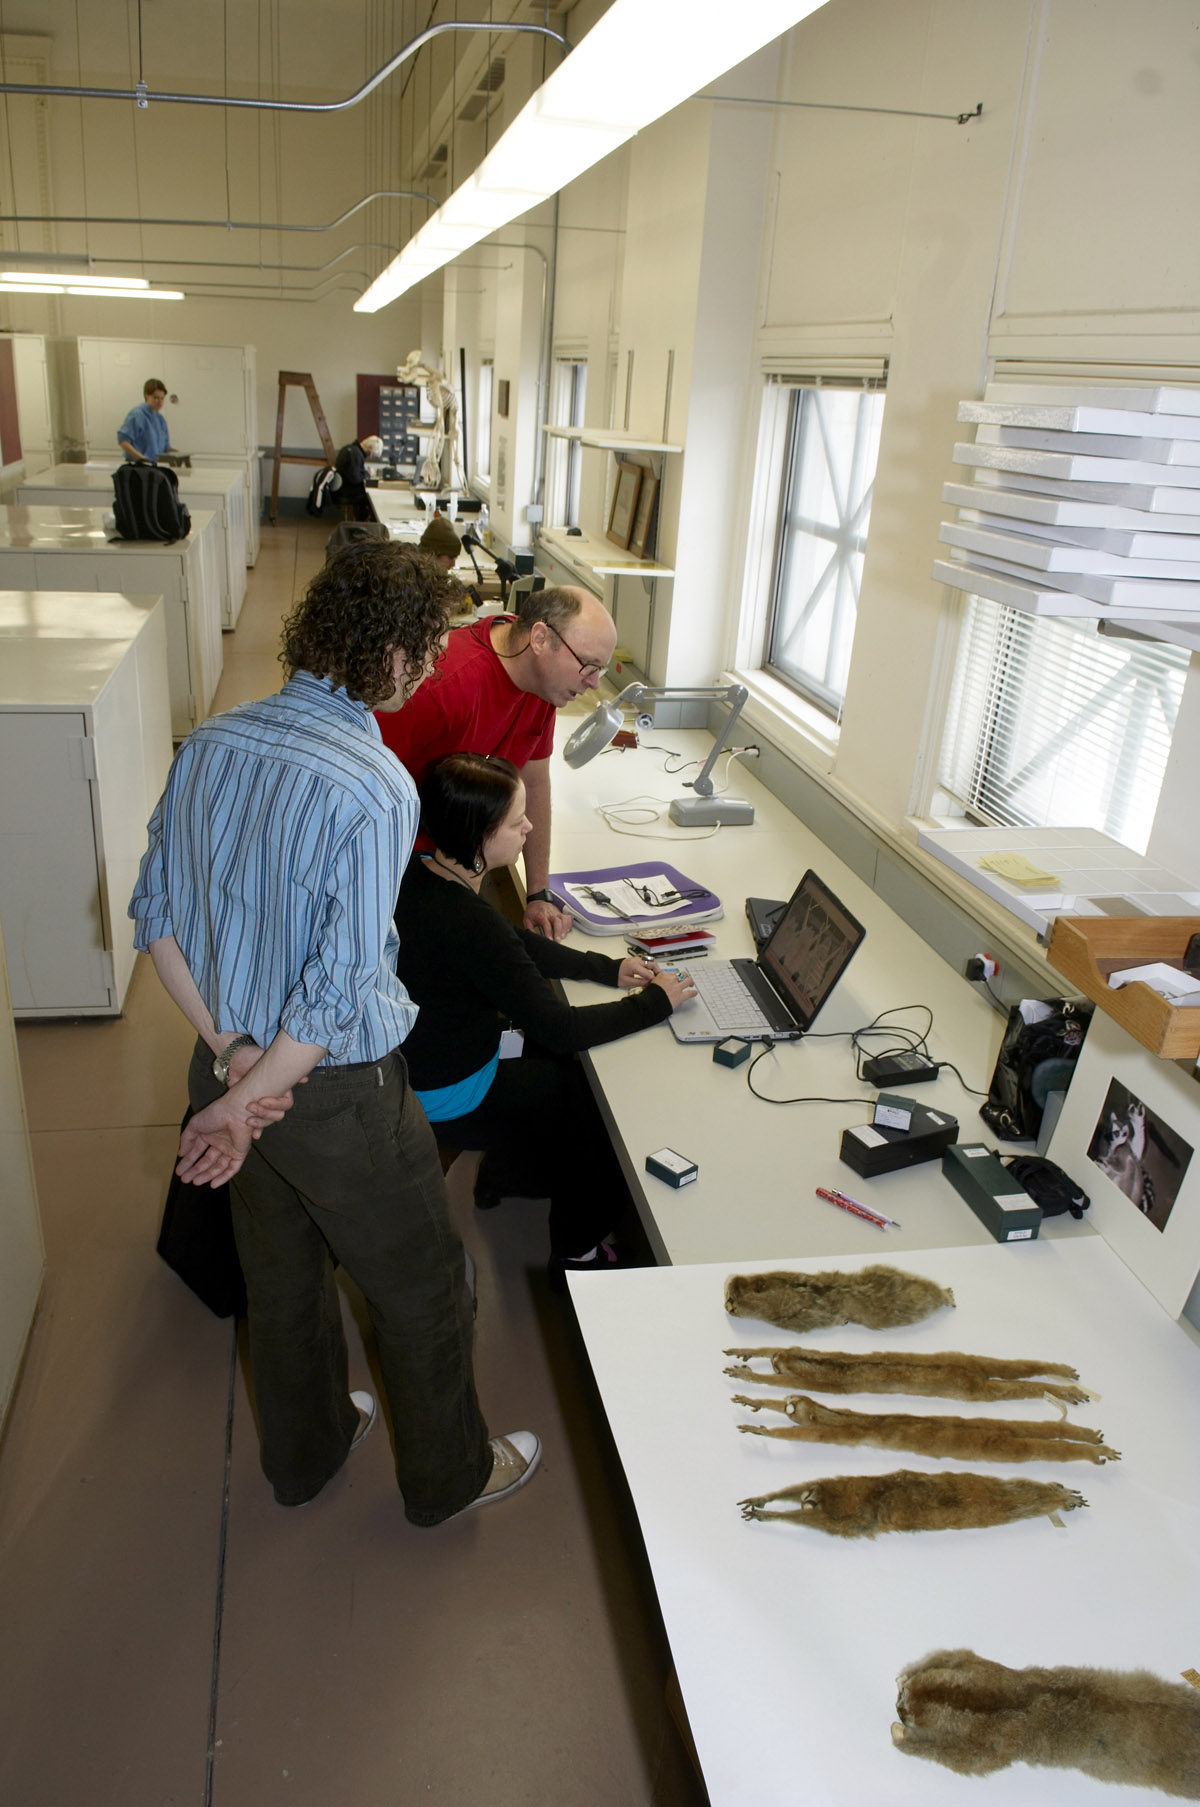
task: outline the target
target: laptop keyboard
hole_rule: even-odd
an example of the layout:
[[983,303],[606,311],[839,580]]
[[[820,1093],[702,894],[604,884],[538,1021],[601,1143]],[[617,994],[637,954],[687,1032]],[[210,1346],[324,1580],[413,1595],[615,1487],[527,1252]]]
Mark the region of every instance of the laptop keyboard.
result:
[[701,964],[689,971],[689,976],[718,1028],[727,1030],[770,1029],[771,1025],[733,966],[728,964],[707,965]]

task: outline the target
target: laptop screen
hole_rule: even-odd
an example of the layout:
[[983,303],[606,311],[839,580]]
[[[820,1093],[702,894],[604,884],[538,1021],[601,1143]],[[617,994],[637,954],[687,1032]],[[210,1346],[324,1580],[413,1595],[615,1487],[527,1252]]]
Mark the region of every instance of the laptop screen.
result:
[[827,999],[865,935],[865,930],[811,869],[806,872],[759,958],[758,964],[789,1007],[801,1028],[808,1028]]

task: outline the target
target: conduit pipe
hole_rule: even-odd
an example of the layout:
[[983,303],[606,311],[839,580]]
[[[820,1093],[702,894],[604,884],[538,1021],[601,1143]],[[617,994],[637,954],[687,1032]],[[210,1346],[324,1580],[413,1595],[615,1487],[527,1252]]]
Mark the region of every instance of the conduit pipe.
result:
[[[101,224],[198,227],[226,230],[251,230],[293,232],[326,232],[339,226],[363,208],[379,199],[419,199],[436,206],[437,198],[425,191],[407,190],[372,191],[328,224],[306,225],[259,221],[236,221],[228,219],[149,218],[144,216],[50,215],[0,214],[0,221],[20,223],[36,223],[92,225]],[[53,254],[39,253],[43,259]],[[101,257],[98,261],[110,261]]]
[[546,26],[480,21],[453,21],[431,26],[407,43],[354,94],[339,102],[311,103],[153,91],[141,80],[131,89],[41,84],[19,84],[0,81],[0,92],[37,97],[56,96],[134,101],[143,110],[151,101],[168,104],[187,104],[308,114],[329,114],[345,111],[360,103],[424,45],[447,31],[484,32],[494,36],[509,34],[535,34],[554,40],[568,52],[572,49],[568,39]]

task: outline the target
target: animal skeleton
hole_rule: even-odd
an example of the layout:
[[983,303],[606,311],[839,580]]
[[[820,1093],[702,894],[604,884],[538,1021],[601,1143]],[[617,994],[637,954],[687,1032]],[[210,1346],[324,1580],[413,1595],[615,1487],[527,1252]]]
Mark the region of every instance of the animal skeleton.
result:
[[854,1322],[876,1330],[916,1323],[940,1309],[955,1304],[952,1292],[923,1277],[878,1263],[856,1272],[827,1271],[810,1274],[787,1271],[728,1276],[725,1288],[725,1309],[730,1315],[755,1318],[801,1332]]
[[[1056,1483],[997,1478],[970,1473],[930,1473],[902,1470],[881,1476],[838,1476],[807,1482],[739,1502],[744,1520],[782,1520],[844,1537],[874,1537],[881,1532],[982,1528],[1070,1510],[1087,1504],[1081,1495]],[[775,1500],[796,1501],[798,1511],[775,1511],[766,1508]]]
[[[1062,1364],[1028,1360],[1014,1360],[950,1352],[931,1354],[876,1352],[862,1354],[777,1347],[724,1349],[724,1355],[744,1358],[741,1365],[724,1369],[730,1377],[776,1386],[800,1386],[831,1393],[902,1393],[977,1401],[1049,1397],[1071,1405],[1096,1397],[1081,1385],[1063,1384],[1078,1381],[1077,1371]],[[755,1359],[767,1359],[773,1372],[763,1374],[744,1364]],[[1042,1378],[1049,1375],[1063,1377],[1060,1381]]]
[[428,489],[440,489],[443,483],[442,458],[444,447],[448,444],[450,452],[449,487],[465,490],[467,486],[459,454],[458,401],[454,388],[438,365],[429,366],[423,362],[420,348],[414,348],[397,371],[398,383],[424,387],[434,416],[432,428],[421,428],[421,434],[429,443],[421,461],[418,486]]
[[893,1742],[904,1753],[932,1759],[964,1775],[988,1775],[1014,1762],[1081,1770],[1102,1781],[1156,1789],[1191,1800],[1200,1799],[1200,1693],[1184,1684],[1168,1682],[1146,1671],[1119,1672],[1074,1667],[1012,1669],[963,1649],[935,1652],[898,1676],[897,1722],[891,1726]]
[[1118,1452],[1104,1446],[1102,1432],[1062,1421],[1013,1420],[896,1413],[863,1413],[824,1405],[802,1394],[782,1400],[736,1395],[733,1402],[755,1411],[766,1409],[782,1412],[794,1420],[788,1427],[740,1423],[739,1432],[816,1443],[863,1445],[921,1453],[934,1457],[989,1461],[1084,1460],[1097,1464],[1120,1459]]

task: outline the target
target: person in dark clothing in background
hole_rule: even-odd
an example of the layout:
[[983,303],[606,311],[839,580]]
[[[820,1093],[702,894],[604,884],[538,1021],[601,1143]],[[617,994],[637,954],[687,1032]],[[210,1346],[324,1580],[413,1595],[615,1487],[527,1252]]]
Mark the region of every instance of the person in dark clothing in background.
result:
[[378,459],[383,449],[383,441],[377,436],[371,435],[360,443],[357,439],[342,447],[336,455],[335,468],[341,480],[338,498],[343,507],[344,517],[360,520],[374,519],[366,488],[366,461]]

